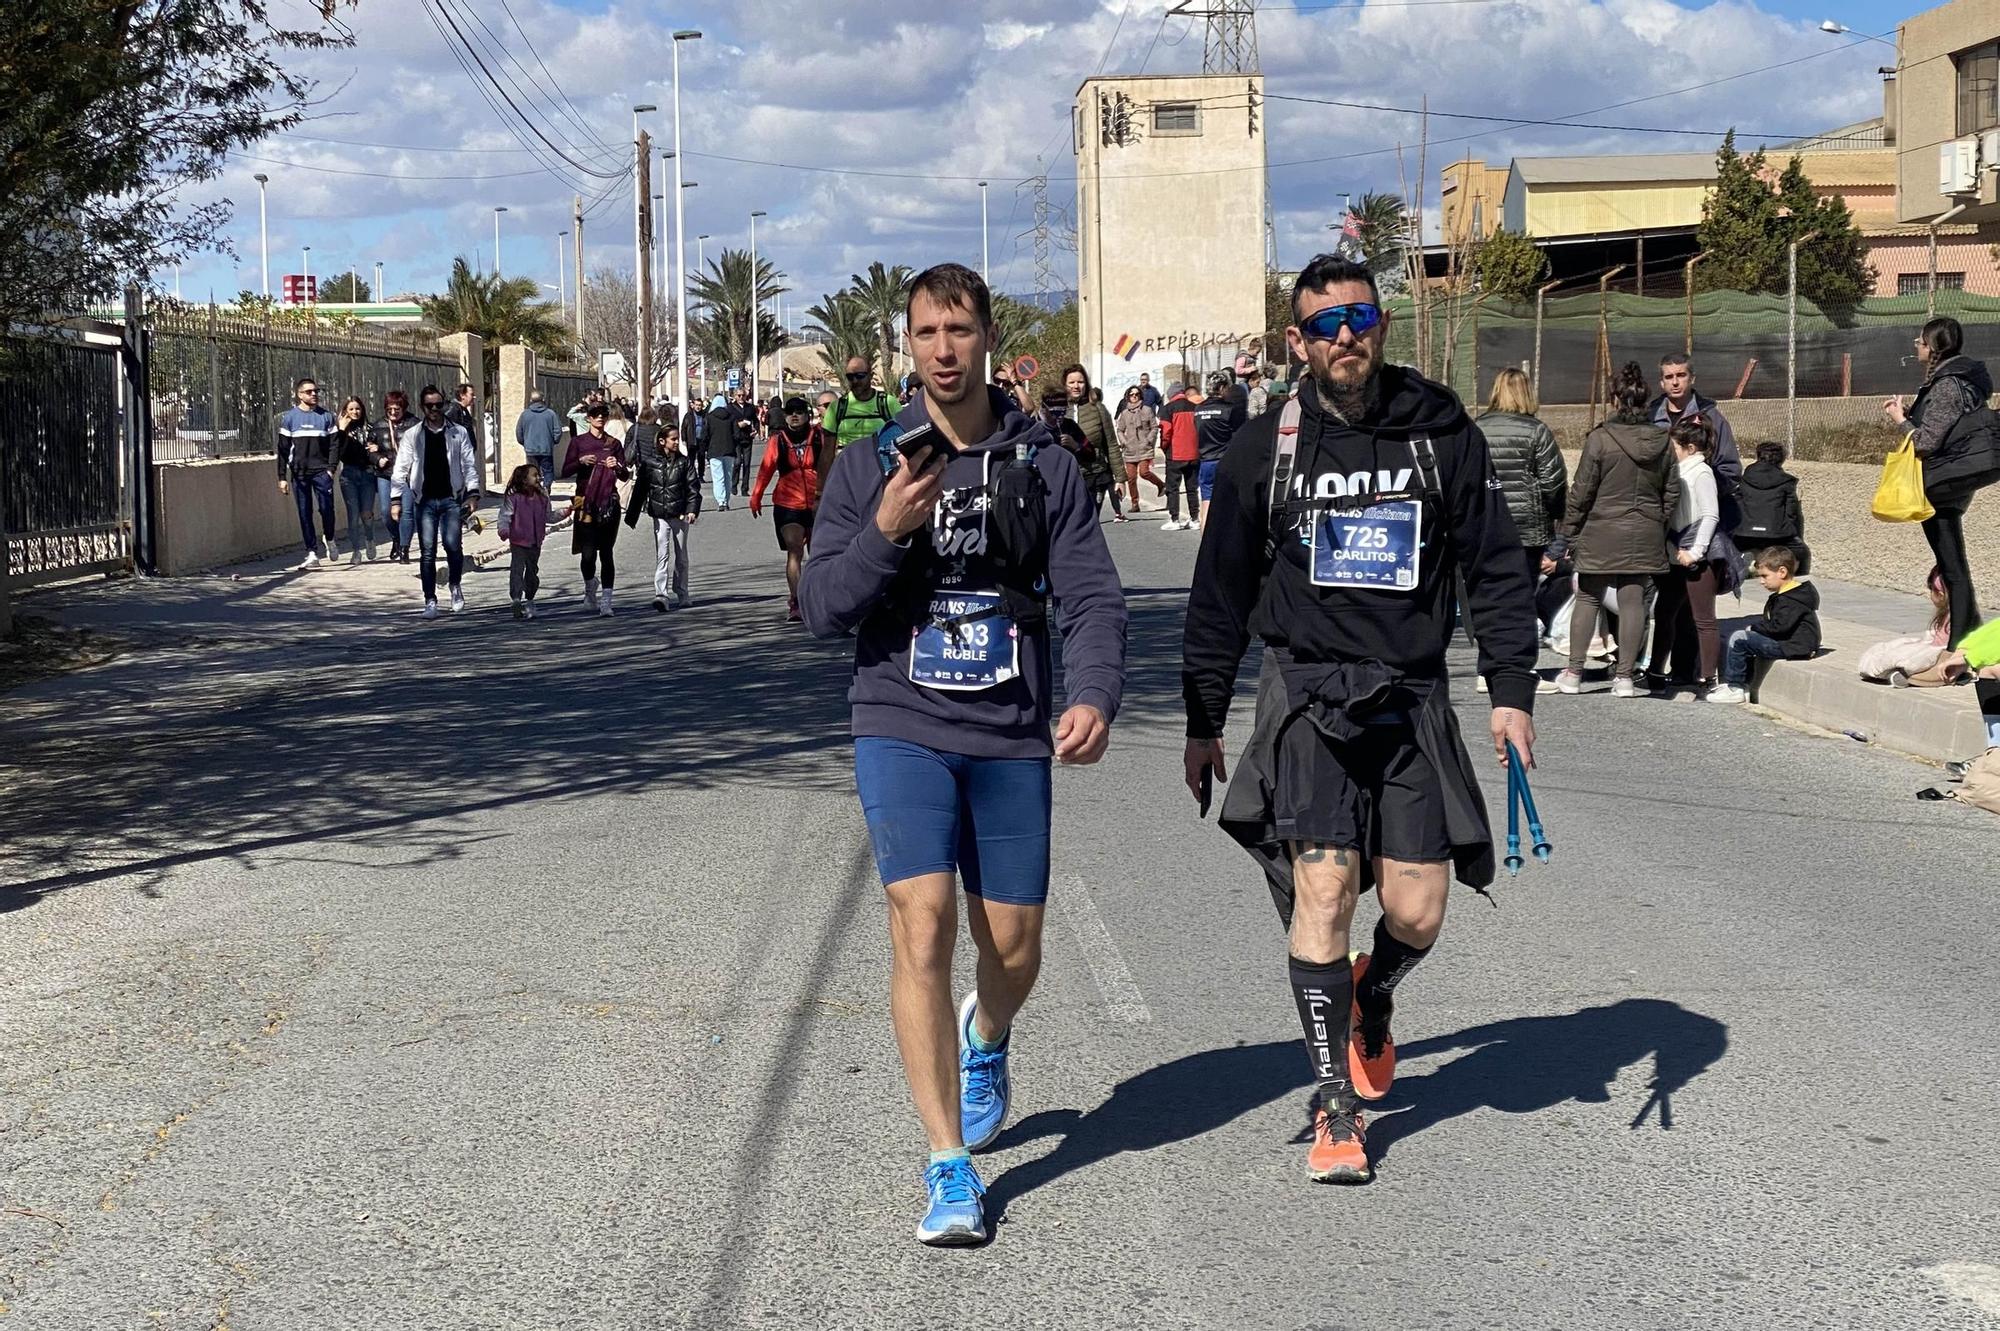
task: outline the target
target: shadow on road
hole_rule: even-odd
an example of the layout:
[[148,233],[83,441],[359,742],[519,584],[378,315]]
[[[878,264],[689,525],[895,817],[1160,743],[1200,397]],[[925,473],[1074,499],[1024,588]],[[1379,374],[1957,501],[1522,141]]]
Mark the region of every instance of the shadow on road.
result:
[[[230,608],[232,598],[254,599],[261,584],[165,588],[187,598],[180,650],[137,656],[27,695],[0,697],[0,915],[65,888],[131,873],[140,892],[157,893],[177,868],[223,858],[254,869],[251,857],[310,842],[402,853],[413,866],[449,838],[432,820],[518,805],[619,793],[671,798],[674,791],[728,786],[837,789],[851,782],[847,692],[854,650],[850,640],[819,642],[783,621],[782,574],[773,567],[724,563],[698,576],[695,608],[664,616],[649,611],[643,574],[631,573],[623,612],[609,621],[588,613],[575,595],[549,594],[535,623],[514,623],[505,608],[505,573],[468,576],[469,613],[427,625],[408,615],[330,596],[313,603]],[[1125,715],[1130,722],[1179,714],[1178,661],[1185,588],[1130,588],[1132,678]],[[778,806],[745,793],[779,825]],[[626,541],[620,559],[642,568]]]
[[1086,1114],[1070,1109],[1045,1111],[1026,1118],[1002,1134],[995,1149],[1014,1148],[1046,1136],[1060,1135],[1056,1148],[1040,1158],[1013,1167],[990,1182],[986,1202],[989,1222],[998,1223],[1010,1201],[1065,1175],[1124,1152],[1147,1150],[1200,1136],[1307,1084],[1310,1079],[1301,1042],[1295,1040],[1254,1045],[1238,1045],[1200,1052],[1148,1069],[1118,1084],[1107,1099]]
[[1720,1021],[1661,999],[1633,998],[1564,1015],[1514,1018],[1399,1047],[1399,1059],[1410,1060],[1457,1050],[1469,1051],[1431,1072],[1397,1077],[1385,1114],[1372,1120],[1369,1131],[1370,1152],[1379,1162],[1400,1141],[1453,1118],[1484,1108],[1512,1114],[1534,1114],[1569,1101],[1609,1103],[1612,1084],[1623,1069],[1651,1057],[1650,1097],[1639,1106],[1628,1127],[1636,1129],[1656,1115],[1661,1130],[1674,1128],[1674,1095],[1720,1059],[1727,1047],[1727,1027]]
[[[1635,998],[1562,1015],[1512,1018],[1401,1047],[1400,1057],[1414,1059],[1460,1050],[1469,1051],[1433,1071],[1399,1078],[1381,1117],[1370,1117],[1369,1152],[1379,1163],[1397,1142],[1480,1108],[1518,1115],[1540,1112],[1570,1101],[1609,1103],[1612,1084],[1623,1068],[1651,1058],[1650,1094],[1628,1125],[1634,1130],[1656,1115],[1662,1130],[1674,1127],[1673,1095],[1720,1059],[1728,1044],[1725,1024],[1665,1000]],[[1302,1044],[1294,1040],[1205,1050],[1147,1070],[1118,1084],[1107,1099],[1091,1111],[1053,1110],[1032,1115],[1001,1135],[996,1148],[1008,1150],[1051,1135],[1061,1137],[1055,1149],[992,1180],[987,1197],[989,1219],[997,1222],[1010,1201],[1075,1171],[1124,1152],[1146,1150],[1203,1135],[1312,1082]],[[1309,1126],[1295,1141],[1309,1141]]]

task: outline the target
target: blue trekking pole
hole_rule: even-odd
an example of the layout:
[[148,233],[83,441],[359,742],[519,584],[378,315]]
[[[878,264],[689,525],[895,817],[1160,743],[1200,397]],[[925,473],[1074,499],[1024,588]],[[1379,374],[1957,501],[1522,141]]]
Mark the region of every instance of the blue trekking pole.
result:
[[1504,865],[1510,876],[1517,876],[1525,864],[1520,852],[1521,842],[1519,825],[1520,817],[1520,787],[1517,779],[1518,763],[1514,758],[1513,747],[1510,742],[1508,746],[1509,757],[1508,802],[1507,806],[1508,822]]
[[1538,861],[1546,863],[1551,859],[1553,848],[1540,819],[1524,764],[1511,740],[1506,746],[1510,776],[1509,859],[1510,872],[1517,872],[1520,865],[1517,803],[1526,807],[1533,854]]

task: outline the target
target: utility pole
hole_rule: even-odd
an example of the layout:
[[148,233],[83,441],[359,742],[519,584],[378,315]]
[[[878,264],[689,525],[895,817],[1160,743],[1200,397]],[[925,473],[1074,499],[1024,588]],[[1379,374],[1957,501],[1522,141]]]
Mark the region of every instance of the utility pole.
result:
[[758,399],[760,390],[759,375],[759,326],[761,319],[760,287],[756,247],[756,220],[767,215],[763,209],[750,212],[750,291],[751,303],[749,313],[750,329],[751,400],[754,406]]
[[583,253],[584,231],[584,213],[581,194],[573,195],[573,225],[572,258],[574,264],[575,316],[575,325],[579,351],[587,360],[591,350],[584,345],[584,266]]
[[564,318],[568,317],[567,272],[565,253],[565,243],[567,236],[565,232],[559,232],[555,234],[558,242],[558,258],[557,262],[559,299],[559,311]]
[[635,242],[635,276],[638,293],[638,316],[636,340],[636,355],[638,363],[634,368],[636,400],[642,410],[651,406],[652,368],[653,267],[651,258],[653,214],[650,190],[651,150],[649,132],[641,130],[638,136],[636,162],[638,199],[638,209]]

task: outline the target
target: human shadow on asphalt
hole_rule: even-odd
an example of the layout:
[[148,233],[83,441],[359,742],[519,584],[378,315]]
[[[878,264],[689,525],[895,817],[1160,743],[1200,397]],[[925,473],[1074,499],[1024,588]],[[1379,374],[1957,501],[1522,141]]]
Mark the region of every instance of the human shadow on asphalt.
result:
[[1088,1112],[1066,1109],[1044,1111],[1027,1117],[1004,1132],[994,1145],[997,1150],[1014,1148],[1053,1134],[1061,1137],[1055,1149],[1040,1158],[1014,1166],[990,1182],[985,1201],[988,1220],[998,1224],[1009,1201],[1075,1171],[1124,1152],[1148,1150],[1205,1134],[1307,1084],[1310,1079],[1301,1042],[1293,1040],[1253,1045],[1235,1045],[1192,1054],[1146,1070],[1118,1084],[1104,1101]]
[[[694,607],[665,615],[650,611],[650,540],[623,539],[620,614],[602,620],[582,606],[571,556],[549,553],[538,620],[519,624],[507,613],[505,568],[467,576],[468,613],[428,624],[397,614],[342,596],[337,577],[325,574],[326,600],[271,608],[246,626],[211,624],[192,614],[179,625],[190,637],[227,628],[227,641],[186,652],[146,654],[51,685],[45,700],[0,699],[8,742],[1,763],[0,915],[66,888],[131,874],[135,891],[157,894],[182,867],[221,859],[253,871],[259,858],[291,846],[423,849],[443,836],[436,819],[615,792],[671,801],[677,792],[731,786],[777,790],[852,788],[848,693],[854,650],[851,640],[820,641],[784,621],[781,565],[696,562]],[[1131,677],[1122,714],[1128,723],[1180,715],[1179,650],[1185,587],[1129,588]],[[745,805],[772,809],[777,808],[746,789]]]
[[1675,1128],[1674,1095],[1718,1061],[1728,1047],[1727,1028],[1723,1022],[1662,999],[1633,998],[1564,1015],[1513,1018],[1399,1046],[1399,1061],[1406,1062],[1459,1050],[1469,1051],[1430,1072],[1398,1075],[1389,1097],[1371,1118],[1368,1136],[1371,1156],[1382,1161],[1398,1142],[1454,1118],[1485,1108],[1511,1114],[1537,1113],[1567,1102],[1610,1103],[1613,1084],[1623,1069],[1651,1058],[1649,1094],[1627,1125],[1636,1130],[1652,1118],[1662,1131]]
[[[1725,1024],[1665,1000],[1636,998],[1562,1015],[1513,1018],[1411,1043],[1398,1049],[1404,1061],[1462,1050],[1467,1052],[1431,1072],[1399,1076],[1388,1099],[1371,1113],[1368,1137],[1371,1157],[1379,1163],[1398,1141],[1482,1108],[1516,1115],[1542,1112],[1569,1101],[1608,1103],[1621,1070],[1651,1058],[1649,1093],[1627,1126],[1635,1130],[1654,1118],[1665,1131],[1674,1128],[1674,1095],[1717,1061],[1728,1047]],[[1312,1082],[1301,1042],[1289,1041],[1206,1050],[1147,1070],[1118,1084],[1092,1111],[1054,1110],[1033,1114],[1002,1134],[995,1149],[1010,1149],[1054,1134],[1061,1138],[1054,1150],[992,1179],[987,1192],[988,1218],[997,1221],[1010,1201],[1068,1174],[1124,1152],[1148,1150],[1203,1135]],[[1310,1121],[1296,1141],[1310,1140]]]

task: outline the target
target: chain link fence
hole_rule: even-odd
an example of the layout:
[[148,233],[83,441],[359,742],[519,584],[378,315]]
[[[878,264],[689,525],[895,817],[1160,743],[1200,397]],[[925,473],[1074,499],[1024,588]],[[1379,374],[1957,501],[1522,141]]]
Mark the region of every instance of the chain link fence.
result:
[[381,415],[383,398],[392,389],[403,389],[414,402],[425,384],[453,388],[460,374],[456,357],[440,350],[435,335],[418,330],[356,330],[344,333],[310,331],[203,310],[154,313],[151,395],[157,461],[179,461],[273,451],[276,419],[293,403],[293,383],[310,376],[319,384],[321,406],[337,415],[346,396],[361,396],[373,420]]
[[1966,355],[2000,361],[2000,279],[1978,283],[1994,290],[1966,290],[1957,285],[1863,300],[1850,307],[1824,307],[1803,298],[1722,290],[1645,297],[1614,291],[1543,295],[1538,301],[1512,302],[1473,295],[1432,294],[1420,312],[1408,297],[1387,302],[1391,315],[1386,355],[1450,385],[1476,412],[1502,367],[1529,372],[1550,422],[1571,446],[1602,413],[1606,373],[1635,360],[1650,379],[1667,353],[1690,354],[1699,392],[1722,403],[1739,438],[1784,440],[1805,460],[1878,461],[1901,435],[1881,411],[1889,395],[1913,396],[1924,379],[1912,345],[1917,332],[1934,314],[1954,317],[1964,325]]

